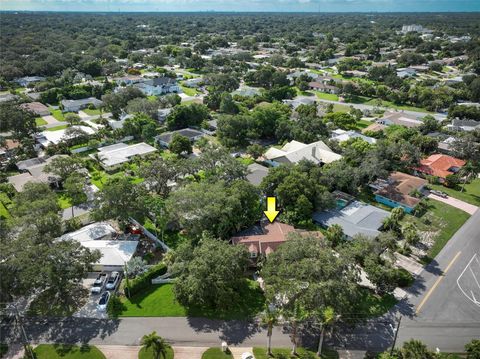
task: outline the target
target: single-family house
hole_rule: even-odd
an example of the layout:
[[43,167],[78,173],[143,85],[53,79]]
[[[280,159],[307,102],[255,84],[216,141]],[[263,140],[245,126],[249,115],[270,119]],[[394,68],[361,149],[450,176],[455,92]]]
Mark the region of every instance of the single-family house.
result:
[[53,187],[59,187],[60,183],[60,178],[50,173],[44,171],[44,167],[53,160],[58,157],[68,157],[65,155],[56,155],[46,159],[40,158],[35,158],[27,160],[21,161],[16,164],[18,169],[24,173],[12,176],[7,178],[8,182],[13,185],[15,189],[19,192],[23,191],[25,184],[29,182],[40,183],[47,183]]
[[403,78],[412,77],[417,75],[417,71],[415,69],[411,68],[400,68],[402,69],[397,69],[397,75],[399,78]]
[[374,122],[362,130],[362,133],[371,132],[383,132],[383,131],[387,126],[384,125],[376,122]]
[[453,119],[452,123],[447,125],[446,128],[453,131],[465,131],[470,132],[468,131],[473,131],[478,128],[480,128],[480,121],[472,120]]
[[165,122],[165,121],[167,117],[170,113],[172,110],[172,108],[159,108],[157,114],[157,120],[161,123]]
[[413,116],[406,114],[403,112],[386,112],[384,116],[376,121],[378,123],[386,126],[395,125],[399,125],[411,128],[418,127],[422,125],[423,121]]
[[27,77],[23,77],[15,79],[14,82],[15,82],[21,86],[24,87],[30,86],[28,85],[38,82],[45,81],[46,79],[45,77],[37,76],[25,76]]
[[136,75],[126,75],[128,76],[118,77],[113,79],[117,84],[121,85],[125,84],[126,85],[131,85],[144,81],[144,79],[142,76]]
[[50,112],[47,106],[39,102],[33,102],[29,103],[25,103],[20,105],[20,108],[24,109],[37,115],[38,116],[45,116],[50,115]]
[[109,223],[97,222],[86,226],[76,231],[68,233],[60,237],[59,240],[70,241],[74,240],[80,243],[82,246],[91,250],[98,250],[101,254],[99,261],[93,264],[93,270],[98,271],[123,271],[126,262],[130,261],[136,252],[139,240],[121,240],[121,236],[117,236],[117,232]]
[[156,142],[157,142],[162,146],[166,148],[168,148],[174,134],[178,134],[188,138],[192,143],[196,141],[205,135],[204,133],[198,130],[189,128],[184,128],[186,129],[182,129],[163,133],[155,137]]
[[54,131],[44,131],[40,133],[36,136],[36,140],[41,146],[45,148],[51,145],[56,145],[62,142],[81,136],[83,133],[87,135],[92,135],[96,132],[93,128],[86,126],[76,125],[69,128],[79,130],[77,131],[69,131],[69,134],[67,134],[67,129],[62,129]]
[[288,240],[288,234],[295,231],[294,227],[277,221],[272,222],[274,223],[267,223],[263,222],[260,224],[238,234],[238,235],[231,238],[231,243],[235,245],[244,245],[247,249],[252,260],[256,260],[260,255],[267,256],[278,248],[282,244]]
[[393,208],[402,207],[406,213],[411,213],[420,201],[420,198],[413,195],[416,192],[421,193],[422,189],[428,183],[424,179],[400,172],[394,172],[386,179],[379,179],[369,185],[374,191],[376,201]]
[[16,140],[10,139],[5,139],[5,142],[3,146],[0,146],[0,160],[4,160],[10,157],[13,151],[20,146],[20,142]]
[[0,94],[0,103],[12,101],[19,99],[19,96],[10,93],[6,93],[4,94]]
[[241,87],[231,93],[233,95],[238,95],[244,97],[253,97],[261,94],[261,93],[260,89],[248,86],[241,86]]
[[360,234],[370,237],[377,237],[380,233],[379,229],[383,226],[383,220],[389,216],[389,212],[371,205],[352,199],[350,199],[348,195],[337,197],[336,208],[320,212],[313,213],[313,221],[326,228],[334,224],[340,225],[344,233],[347,238],[352,238],[356,235]]
[[246,177],[247,181],[248,181],[255,186],[259,186],[264,178],[268,175],[268,171],[269,171],[268,167],[266,167],[257,163],[252,163],[254,164],[251,164],[247,167],[248,173]]
[[429,175],[433,176],[438,177],[440,182],[444,182],[447,176],[449,175],[458,173],[461,168],[466,164],[466,161],[448,155],[442,154],[434,154],[420,161],[420,166],[414,168],[415,173],[421,175]]
[[[130,161],[133,157],[144,156],[152,153],[158,150],[154,147],[142,142],[136,144],[128,145],[124,143],[119,143],[99,148],[97,153],[100,164],[106,171],[110,171],[115,169],[125,163]],[[95,159],[95,155],[90,155],[91,157]]]
[[206,128],[202,128],[202,132],[203,132],[208,135],[215,135],[218,127],[217,121],[216,119],[212,119],[212,120],[207,121],[207,125]]
[[204,83],[204,79],[200,77],[198,78],[194,78],[185,80],[183,83],[184,86],[191,88],[196,88],[200,86]]
[[294,140],[284,145],[280,150],[272,146],[264,155],[266,162],[273,166],[277,166],[283,163],[297,163],[303,159],[311,161],[317,164],[327,164],[333,162],[342,158],[342,156],[334,152],[322,141],[318,141],[310,144],[305,144]]
[[142,82],[137,83],[132,86],[136,87],[146,95],[149,96],[153,96],[170,93],[176,93],[180,92],[180,88],[177,83],[175,79],[168,77],[167,76],[146,80]]
[[100,100],[93,97],[89,97],[89,98],[74,100],[63,100],[62,99],[61,104],[63,111],[64,112],[77,112],[90,106],[94,106],[96,108],[103,106],[103,102]]
[[342,129],[337,129],[332,131],[331,139],[336,141],[340,143],[347,141],[351,139],[359,138],[370,144],[374,144],[376,143],[376,139],[368,136],[366,136],[357,132],[352,130],[348,131],[346,131]]
[[316,102],[315,98],[304,96],[299,96],[293,99],[286,99],[282,102],[295,109],[301,105],[309,105],[316,104]]
[[310,90],[314,90],[319,91],[324,93],[337,94],[341,91],[338,87],[327,84],[320,82],[313,81],[308,84]]

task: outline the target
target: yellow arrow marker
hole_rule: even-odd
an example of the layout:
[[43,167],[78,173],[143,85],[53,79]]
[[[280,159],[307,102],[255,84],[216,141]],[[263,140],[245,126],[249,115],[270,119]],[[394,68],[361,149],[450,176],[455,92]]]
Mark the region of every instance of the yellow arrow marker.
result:
[[267,209],[264,213],[271,223],[273,222],[279,213],[280,212],[276,210],[276,198],[274,197],[267,197]]

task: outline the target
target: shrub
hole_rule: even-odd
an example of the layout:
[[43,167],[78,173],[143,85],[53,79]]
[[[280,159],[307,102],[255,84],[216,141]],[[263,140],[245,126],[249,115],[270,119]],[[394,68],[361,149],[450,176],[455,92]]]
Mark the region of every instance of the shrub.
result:
[[107,307],[107,311],[109,315],[113,317],[117,317],[119,315],[126,309],[120,298],[117,295],[113,294],[108,303]]
[[397,276],[396,281],[398,286],[402,288],[411,286],[414,282],[414,278],[412,274],[403,268],[399,268],[396,272]]
[[151,267],[148,271],[141,275],[129,281],[129,292],[130,296],[131,296],[150,286],[151,284],[151,280],[161,275],[166,273],[167,267],[164,263],[160,263]]

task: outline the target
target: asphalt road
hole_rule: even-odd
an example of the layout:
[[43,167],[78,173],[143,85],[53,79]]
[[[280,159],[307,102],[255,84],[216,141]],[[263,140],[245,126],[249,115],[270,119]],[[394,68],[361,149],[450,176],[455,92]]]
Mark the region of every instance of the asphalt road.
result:
[[480,338],[480,209],[474,214],[449,241],[433,262],[428,265],[419,276],[415,284],[409,291],[408,301],[401,303],[397,308],[400,313],[405,315],[402,320],[398,337],[398,345],[412,337],[423,341],[432,348],[438,348],[442,351],[449,352],[462,351],[465,344],[475,338]]

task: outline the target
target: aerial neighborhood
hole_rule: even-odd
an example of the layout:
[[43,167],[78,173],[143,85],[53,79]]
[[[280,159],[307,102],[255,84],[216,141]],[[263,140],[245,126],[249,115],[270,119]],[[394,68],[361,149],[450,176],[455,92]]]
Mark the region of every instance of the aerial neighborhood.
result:
[[[1,17],[0,92],[0,299],[2,356],[14,358],[16,348],[27,358],[57,358],[63,344],[65,358],[343,358],[350,349],[360,350],[366,358],[446,358],[438,353],[461,353],[463,358],[480,358],[480,238],[480,34],[478,13],[453,13],[448,16],[423,13],[319,14],[249,14],[76,13],[2,13]],[[135,354],[102,354],[102,348],[122,344],[137,348]],[[56,332],[48,330],[37,321],[46,318],[61,318]],[[86,335],[87,320],[95,320],[99,332]],[[466,329],[452,339],[451,331],[464,325]],[[183,347],[203,347],[199,355]],[[213,342],[211,331],[222,334]],[[417,329],[428,322],[425,332]]]

